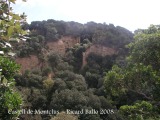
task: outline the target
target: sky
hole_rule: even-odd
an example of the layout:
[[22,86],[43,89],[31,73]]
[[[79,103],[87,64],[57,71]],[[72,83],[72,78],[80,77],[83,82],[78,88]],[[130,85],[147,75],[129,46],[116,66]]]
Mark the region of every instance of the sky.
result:
[[27,16],[27,22],[30,23],[33,21],[40,21],[50,19],[68,21],[73,21],[81,23],[86,23],[92,21],[99,23],[113,24],[116,26],[121,26],[133,32],[137,29],[144,29],[148,28],[151,24],[158,25],[160,24],[160,0],[27,0],[27,2],[22,2],[22,0],[17,0],[16,4],[12,5],[14,13],[18,13],[20,14],[24,12]]

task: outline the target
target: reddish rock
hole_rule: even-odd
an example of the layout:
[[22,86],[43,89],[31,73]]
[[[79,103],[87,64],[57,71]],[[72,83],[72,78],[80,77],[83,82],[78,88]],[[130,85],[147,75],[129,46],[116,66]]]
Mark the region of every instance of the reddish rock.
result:
[[92,53],[103,56],[116,54],[118,52],[113,48],[107,47],[100,45],[96,45],[98,44],[94,45],[93,45],[88,48],[84,53],[83,51],[83,56],[82,67],[84,67],[87,63],[86,59],[90,53]]

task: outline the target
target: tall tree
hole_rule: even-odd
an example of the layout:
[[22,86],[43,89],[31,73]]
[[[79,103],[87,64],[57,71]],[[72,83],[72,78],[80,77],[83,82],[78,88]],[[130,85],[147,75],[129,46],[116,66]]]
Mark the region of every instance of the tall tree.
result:
[[[105,79],[105,83],[106,93],[114,102],[120,110],[121,112],[125,117],[130,116],[132,116],[127,118],[130,120],[136,119],[134,120],[141,120],[146,119],[147,114],[148,118],[157,120],[160,118],[159,114],[159,110],[160,109],[155,106],[159,104],[160,96],[159,92],[160,88],[160,79],[159,74],[160,62],[160,27],[151,25],[148,29],[144,30],[140,30],[136,31],[135,37],[135,41],[133,42],[128,45],[130,52],[129,56],[127,58],[127,65],[122,68],[118,67],[117,65],[113,66],[112,70],[107,73]],[[148,115],[148,113],[149,112],[152,114]],[[150,106],[152,107],[154,108],[150,108]]]
[[0,49],[2,57],[1,55],[0,58],[0,107],[0,119],[3,120],[10,120],[17,119],[17,118],[20,113],[20,107],[22,103],[21,97],[20,96],[16,91],[14,85],[14,76],[17,71],[18,71],[19,67],[15,62],[8,58],[8,47],[12,47],[11,46],[8,42],[12,39],[20,39],[20,38],[24,32],[21,28],[21,23],[24,17],[23,15],[21,16],[12,12],[11,4],[15,4],[16,0],[1,0],[0,3]]
[[130,62],[136,63],[140,63],[140,62],[146,65],[151,65],[154,69],[159,70],[160,66],[160,35],[160,26],[157,26],[151,25],[148,29],[144,30],[139,30],[134,33],[136,33],[134,39],[135,37],[135,41],[132,43],[128,45],[128,46],[130,50],[130,56],[127,58],[131,61]]

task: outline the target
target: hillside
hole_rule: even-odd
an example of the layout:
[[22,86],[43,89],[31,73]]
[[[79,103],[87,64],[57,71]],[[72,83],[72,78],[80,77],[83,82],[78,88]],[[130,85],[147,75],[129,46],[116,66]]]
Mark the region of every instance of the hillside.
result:
[[[113,54],[118,53],[119,49],[123,49],[125,45],[132,41],[132,37],[133,37],[132,33],[125,29],[121,27],[114,27],[114,25],[107,25],[99,24],[92,22],[83,25],[75,22],[67,22],[61,21],[50,20],[46,21],[41,21],[33,22],[25,29],[29,28],[31,32],[30,38],[34,40],[27,40],[24,44],[20,44],[15,48],[18,52],[18,56],[21,56],[16,58],[17,63],[21,64],[22,65],[21,70],[23,72],[28,69],[32,69],[32,68],[36,67],[40,68],[41,64],[37,57],[41,54],[44,54],[45,58],[49,53],[55,52],[62,55],[64,57],[68,49],[72,48],[77,44],[79,44],[84,47],[80,56],[79,55],[80,59],[79,61],[81,65],[81,67],[85,65],[86,63],[87,56],[91,53],[93,53],[104,56]],[[87,44],[91,44],[93,45],[89,45],[87,48]],[[24,59],[20,57],[25,57]]]
[[[26,109],[28,108],[33,109],[55,109],[56,113],[60,113],[69,109],[77,110],[82,109],[106,109],[114,110],[115,106],[108,102],[108,100],[105,96],[104,87],[104,79],[105,73],[112,69],[112,66],[116,63],[122,66],[125,62],[125,57],[128,53],[128,50],[125,46],[133,41],[133,34],[129,31],[124,28],[110,24],[110,25],[91,22],[85,24],[81,24],[76,22],[69,22],[50,20],[45,21],[37,21],[33,22],[29,25],[25,25],[24,29],[30,29],[30,33],[27,40],[19,43],[12,43],[14,47],[14,51],[18,54],[15,58],[16,62],[21,65],[20,74],[15,75],[16,84],[17,88],[23,95],[24,100],[25,100],[23,108]],[[79,119],[83,120],[88,119],[95,119],[97,120],[107,118],[114,118],[115,115],[94,115],[80,115]],[[20,115],[21,119],[37,119],[35,120],[44,119],[49,120],[56,115],[49,116],[37,115],[34,116],[30,115]],[[120,117],[118,113],[116,113],[118,120]]]
[[[46,57],[49,53],[55,52],[58,53],[63,56],[65,56],[66,52],[66,50],[73,47],[77,44],[80,44],[80,40],[76,38],[76,39],[69,36],[66,36],[56,41],[50,41],[46,42],[46,47],[48,48],[46,54],[45,53]],[[84,67],[87,63],[86,58],[87,60],[88,55],[91,53],[95,53],[95,54],[103,56],[116,54],[117,53],[115,49],[113,48],[106,47],[101,45],[95,44],[96,45],[92,45],[87,48],[85,52],[81,53],[83,54],[82,63],[82,67]],[[16,62],[21,65],[21,68],[20,70],[23,74],[26,70],[30,70],[34,68],[39,68],[39,70],[42,66],[41,62],[38,58],[37,55],[30,55],[27,57],[18,57],[16,58]]]

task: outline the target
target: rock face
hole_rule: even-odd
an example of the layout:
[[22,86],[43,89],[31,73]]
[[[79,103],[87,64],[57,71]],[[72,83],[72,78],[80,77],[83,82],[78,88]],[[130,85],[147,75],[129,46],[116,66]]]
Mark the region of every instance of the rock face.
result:
[[87,63],[86,59],[90,53],[92,53],[103,56],[116,54],[118,52],[113,48],[107,47],[100,45],[96,44],[91,46],[84,52],[83,53],[82,69]]
[[48,49],[49,47],[49,51],[59,52],[61,55],[64,55],[66,51],[67,48],[70,48],[74,46],[75,44],[80,43],[80,39],[78,36],[77,38],[69,36],[65,36],[63,37],[57,41],[51,41],[47,43]]
[[[46,44],[48,47],[48,52],[52,52],[52,51],[62,54],[60,55],[65,55],[67,47],[68,48],[70,48],[74,46],[75,44],[80,43],[80,38],[77,38],[69,36],[64,36],[66,37],[63,37],[57,41],[50,41],[46,43],[48,44]],[[84,67],[87,63],[86,59],[90,53],[92,53],[103,56],[116,54],[118,52],[113,48],[107,47],[100,45],[97,44],[90,46],[83,54],[82,67]],[[24,70],[37,69],[41,69],[43,67],[43,63],[40,61],[36,55],[30,55],[30,57],[18,58],[16,58],[16,62],[21,65],[21,69],[20,70],[22,74],[26,71]],[[46,54],[47,56],[47,51]]]
[[47,42],[48,51],[52,51],[60,53],[62,55],[66,54],[65,53],[65,45],[63,41],[61,40],[57,40],[59,41],[51,42],[53,41]]
[[[74,46],[75,44],[80,43],[80,38],[77,38],[69,36],[66,36],[62,37],[62,38],[58,40],[53,42],[54,41],[51,41],[47,42],[48,50],[49,51],[45,51],[46,55],[49,54],[46,52],[52,52],[52,51],[60,53],[61,55],[65,55],[66,49]],[[16,58],[16,63],[20,64],[21,66],[20,72],[23,74],[26,70],[37,69],[42,69],[40,68],[44,65],[43,64],[38,58],[36,55],[31,55],[28,57],[20,58]]]
[[29,70],[37,68],[38,69],[42,68],[41,67],[41,65],[38,58],[36,58],[38,57],[34,55],[30,55],[30,57],[18,58],[16,58],[16,63],[20,64],[21,66],[20,71],[22,74],[26,71],[24,70]]

